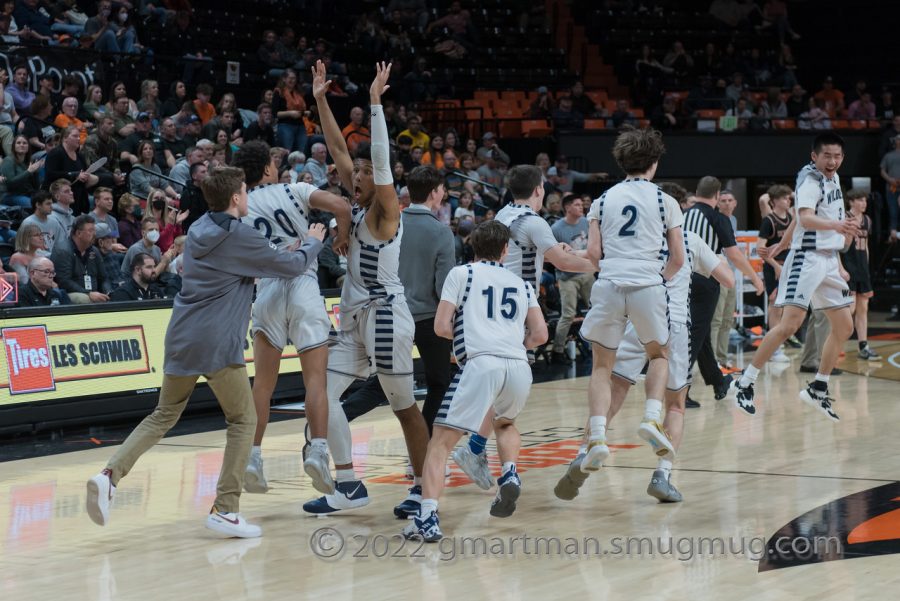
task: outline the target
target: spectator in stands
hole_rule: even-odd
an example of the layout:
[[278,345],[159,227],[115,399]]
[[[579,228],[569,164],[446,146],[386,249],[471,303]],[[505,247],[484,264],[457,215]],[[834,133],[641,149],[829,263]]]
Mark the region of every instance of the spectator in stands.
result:
[[329,235],[323,242],[323,247],[318,256],[318,274],[319,285],[321,289],[330,289],[342,287],[346,272],[346,258],[338,255],[333,249],[333,242],[337,235],[337,223],[336,219],[332,218],[329,223]]
[[787,104],[782,100],[780,88],[773,87],[768,90],[766,99],[761,103],[760,107],[762,110],[762,116],[767,119],[785,119],[788,115]]
[[730,101],[732,105],[736,104],[738,100],[744,96],[748,88],[744,81],[743,74],[739,72],[735,72],[732,76],[731,83],[725,88],[725,95],[728,101]]
[[57,232],[54,236],[54,240],[63,240],[68,237],[75,220],[75,216],[72,207],[74,201],[74,197],[71,184],[67,179],[58,179],[51,184],[49,188],[53,201],[52,208],[51,219],[57,222]]
[[85,99],[82,105],[82,110],[89,116],[88,120],[98,124],[100,119],[105,113],[105,107],[102,101],[102,89],[99,85],[93,84],[88,86],[85,95]]
[[33,223],[28,224],[22,223],[16,233],[15,240],[15,252],[9,259],[9,267],[13,269],[18,276],[19,285],[23,286],[29,279],[28,267],[32,260],[39,256],[49,255],[45,237],[39,226]]
[[13,74],[14,82],[9,87],[7,91],[12,95],[15,108],[20,114],[26,115],[30,113],[31,105],[35,99],[35,95],[28,86],[29,80],[29,68],[23,65],[19,65],[14,68]]
[[122,247],[113,236],[113,233],[105,223],[99,223],[96,227],[96,236],[95,245],[100,255],[106,279],[110,284],[110,289],[113,290],[123,283],[124,280],[121,275],[121,263],[125,249],[120,252],[113,247]]
[[298,88],[298,75],[293,69],[286,69],[280,79],[273,97],[272,109],[276,116],[278,123],[276,133],[277,145],[290,151],[306,151],[307,133],[303,117],[308,108],[302,93]]
[[411,103],[432,101],[436,95],[437,87],[433,80],[432,73],[427,67],[427,60],[420,56],[413,64],[413,68],[403,76],[403,80],[406,90],[406,100]]
[[287,158],[288,169],[290,170],[291,183],[296,183],[299,177],[302,172],[306,162],[306,157],[304,153],[298,151],[290,152]]
[[584,128],[584,115],[574,110],[572,104],[571,97],[565,96],[559,99],[559,105],[552,113],[552,119],[554,128],[557,132],[563,130],[579,130]]
[[[880,165],[880,173],[886,183],[885,196],[889,217],[890,238],[892,242],[898,239],[898,215],[900,215],[900,133],[895,133],[892,139],[894,149],[883,156]],[[894,118],[894,125],[900,125],[900,116]],[[891,127],[888,131],[895,131]]]
[[[571,107],[573,111],[581,114],[583,118],[592,116],[599,113],[598,109],[593,100],[584,93],[584,84],[580,81],[576,81],[571,88],[570,92],[567,97],[571,103]],[[552,117],[554,109],[551,109],[550,116]],[[563,100],[560,97],[560,102]]]
[[74,197],[73,208],[77,216],[89,211],[88,191],[99,184],[100,178],[95,174],[89,174],[84,170],[89,166],[80,150],[80,133],[78,129],[70,126],[64,130],[62,141],[61,145],[48,153],[45,167],[46,181],[55,181],[62,178],[71,180]]
[[554,166],[550,167],[547,172],[548,179],[560,193],[571,193],[575,183],[596,182],[608,177],[608,173],[584,173],[577,171],[568,169],[569,162],[565,155],[557,155]]
[[275,78],[279,77],[284,73],[284,69],[288,66],[288,62],[285,56],[283,47],[279,44],[274,30],[265,30],[263,33],[263,39],[262,43],[257,51],[257,60],[268,67],[267,77]]
[[182,211],[186,210],[189,211],[187,218],[183,220],[182,227],[186,234],[190,227],[196,220],[201,218],[209,209],[200,184],[207,178],[208,170],[206,163],[202,162],[198,162],[191,165],[190,170],[190,175],[191,181],[184,189],[182,193],[179,207]]
[[625,124],[637,127],[638,121],[633,112],[629,108],[629,104],[627,99],[620,99],[616,101],[616,109],[610,116],[611,123],[614,128],[618,128]]
[[135,301],[165,298],[164,292],[155,283],[156,260],[152,255],[142,252],[136,252],[130,262],[130,277],[126,279],[124,283],[110,293],[109,300],[113,302]]
[[637,97],[644,103],[655,102],[664,83],[665,77],[673,73],[673,69],[665,66],[657,60],[649,44],[643,44],[639,56],[635,62],[635,83]]
[[0,79],[0,146],[7,157],[12,153],[12,146],[15,129],[19,120],[19,116],[16,111],[14,101],[12,95],[6,90],[5,79]]
[[54,135],[55,128],[50,120],[50,116],[52,109],[48,100],[45,97],[35,98],[31,106],[32,114],[24,117],[21,122],[21,133],[27,137],[32,151],[34,153],[47,150],[46,145],[47,140]]
[[160,177],[162,173],[159,167],[154,161],[155,150],[153,142],[149,140],[143,140],[138,144],[137,155],[141,158],[130,173],[129,187],[130,193],[148,199],[151,187],[163,190],[167,196],[174,199],[177,195],[173,187],[165,180]]
[[812,97],[808,99],[808,110],[799,116],[798,127],[802,129],[831,129],[831,123],[828,112],[825,110],[826,100],[816,97]]
[[488,131],[483,134],[482,139],[482,146],[477,151],[477,157],[483,161],[491,157],[495,161],[499,161],[508,165],[510,162],[510,158],[508,154],[500,148],[496,141],[496,135],[492,132]]
[[734,116],[745,122],[744,126],[754,115],[753,111],[749,108],[746,98],[739,98],[734,108],[731,108],[726,111],[726,116]]
[[119,140],[123,140],[136,131],[135,120],[129,111],[130,99],[126,96],[121,96],[113,101],[113,111],[111,114],[114,121],[114,131]]
[[351,109],[350,114],[350,122],[342,131],[343,137],[352,156],[355,156],[356,150],[358,146],[361,142],[370,142],[371,138],[371,133],[364,123],[365,113],[361,107],[356,106]]
[[408,136],[411,140],[411,147],[417,147],[422,148],[423,152],[429,147],[430,140],[430,136],[421,129],[421,120],[418,115],[410,113],[407,119],[407,129],[402,131],[398,136],[398,145],[401,136]]
[[180,49],[183,53],[182,58],[184,67],[182,80],[187,84],[194,85],[196,72],[211,62],[211,58],[204,55],[201,51],[197,50],[197,43],[194,37],[195,28],[191,26],[191,10],[178,10],[174,20],[167,32],[167,47]]
[[443,136],[437,134],[432,137],[429,145],[429,149],[423,154],[421,162],[423,164],[430,164],[440,171],[444,166],[443,152],[444,146],[444,141]]
[[96,227],[93,217],[89,215],[80,215],[75,221],[68,244],[57,244],[52,253],[51,258],[56,270],[56,281],[60,288],[67,292],[73,303],[80,304],[106,302],[111,285],[106,277],[99,251],[93,245]]
[[[319,189],[326,191],[340,197],[349,198],[351,196],[350,192],[343,187],[340,176],[335,165],[330,163],[327,167],[327,180],[325,185],[319,187]],[[321,223],[327,223],[328,219],[324,220],[317,220]]]
[[135,256],[140,253],[145,253],[150,255],[158,262],[161,262],[163,253],[157,244],[160,238],[160,224],[156,217],[149,214],[144,216],[141,222],[141,229],[142,235],[141,239],[130,246],[127,250],[120,265],[120,270],[124,280],[130,276],[132,263]]
[[778,56],[778,64],[777,71],[781,78],[781,88],[791,88],[798,83],[796,75],[797,65],[791,47],[786,44],[782,44],[780,52]]
[[96,129],[87,138],[82,149],[85,160],[90,164],[101,158],[107,158],[107,165],[111,166],[116,165],[119,159],[118,143],[114,136],[115,130],[115,123],[114,118],[108,115],[104,115],[98,120]]
[[187,94],[187,90],[184,82],[180,80],[176,80],[170,84],[169,93],[168,97],[162,106],[160,116],[172,116],[179,112],[184,104],[188,101]]
[[193,101],[194,111],[199,118],[202,125],[205,125],[216,116],[216,111],[215,107],[210,101],[213,93],[213,89],[209,84],[201,83],[196,87],[196,97]]
[[[189,114],[186,118],[183,124],[183,134],[181,138],[187,148],[189,148],[197,145],[201,138],[200,131],[201,133],[202,124],[199,117],[194,114]],[[188,102],[188,106],[192,109],[192,105]],[[176,117],[176,127],[177,129],[178,121]]]
[[663,104],[655,109],[651,115],[651,125],[656,129],[663,131],[679,130],[684,128],[685,123],[679,111],[675,98],[668,96],[663,100]]
[[154,17],[161,28],[165,28],[167,21],[176,15],[175,10],[171,10],[164,6],[159,6],[152,0],[140,0],[138,14],[146,20],[149,20]]
[[788,116],[795,119],[808,110],[809,104],[805,90],[798,83],[791,87],[793,88],[790,95],[786,102]]
[[460,194],[458,201],[458,205],[454,212],[453,218],[458,221],[465,219],[469,219],[474,220],[475,216],[474,207],[474,199],[472,193],[467,190],[463,190]]
[[139,199],[130,194],[123,194],[118,201],[118,214],[120,218],[118,223],[119,237],[119,241],[126,249],[142,238],[140,221],[142,217],[142,212]]
[[152,113],[155,117],[159,118],[163,117],[162,104],[159,98],[159,86],[156,80],[147,79],[141,82],[141,98],[137,103],[138,111]]
[[249,125],[243,132],[243,139],[245,143],[254,140],[261,140],[267,143],[270,147],[275,145],[275,130],[272,124],[273,120],[272,108],[270,104],[266,103],[262,103],[256,108],[257,120]]
[[177,130],[174,119],[167,117],[160,123],[160,132],[158,137],[154,139],[155,161],[157,166],[163,171],[169,171],[176,164],[179,159],[183,158],[187,148],[183,140],[177,137]]
[[[94,219],[97,226],[105,225],[104,231],[115,240],[119,237],[118,222],[112,214],[114,202],[112,189],[104,187],[97,187],[94,192],[95,207],[90,214]],[[115,242],[113,250],[116,252],[126,252],[127,247]]]
[[204,149],[192,146],[187,149],[183,158],[177,161],[175,165],[169,173],[169,177],[181,183],[182,186],[186,185],[191,179],[191,167],[195,164],[206,161]]
[[127,8],[125,10],[125,21],[120,20],[120,13],[112,14],[112,3],[108,0],[100,0],[97,4],[98,11],[96,16],[89,18],[85,25],[82,37],[93,39],[93,49],[102,52],[131,54],[138,50],[136,33],[133,27],[127,24],[128,19]]
[[863,92],[860,98],[852,102],[848,109],[848,118],[856,120],[876,119],[876,106],[871,99],[871,94],[867,92]]
[[900,114],[893,116],[891,125],[885,129],[882,133],[879,148],[879,157],[882,157],[889,152],[895,149],[895,137],[900,134]]
[[722,67],[722,63],[715,45],[713,42],[707,42],[702,53],[700,53],[695,63],[695,68],[696,72],[713,76],[717,76],[721,73]]
[[32,161],[28,139],[22,134],[15,136],[13,144],[13,152],[4,158],[0,166],[0,176],[4,180],[6,191],[2,199],[2,204],[9,206],[30,207],[32,196],[39,187],[39,172],[45,163],[43,159]]
[[4,0],[2,3],[2,11],[0,11],[0,40],[8,44],[17,44],[21,42],[27,42],[31,37],[31,31],[19,28],[13,15],[16,5],[16,0]]
[[55,286],[54,279],[56,273],[53,262],[48,257],[34,257],[27,266],[28,277],[20,283],[18,307],[27,307],[52,306],[70,304],[71,300],[65,291]]
[[17,5],[13,15],[17,24],[18,28],[31,31],[31,37],[40,41],[45,42],[52,46],[59,45],[56,37],[52,30],[53,19],[40,5],[39,0],[21,0]]
[[460,198],[465,189],[465,185],[466,181],[458,174],[459,170],[458,159],[452,150],[446,150],[443,155],[443,166],[440,171],[444,178],[444,185],[453,207],[457,207]]
[[[531,103],[528,112],[528,117],[534,119],[549,119],[552,115],[555,105],[553,99],[550,95],[546,86],[540,86],[537,90],[538,96]],[[584,97],[589,101],[589,98]]]
[[827,75],[823,82],[822,89],[815,94],[815,99],[824,101],[824,106],[821,107],[827,114],[831,118],[840,117],[843,113],[845,108],[844,97],[844,93],[834,87],[833,78]]
[[327,148],[325,144],[321,143],[314,143],[311,149],[311,156],[306,162],[303,168],[303,171],[311,174],[313,178],[313,185],[319,187],[327,183],[327,173],[326,168]]
[[900,114],[900,107],[894,102],[893,95],[890,89],[886,86],[882,88],[881,99],[878,108],[878,116],[884,119],[893,119],[896,115]]
[[46,247],[48,251],[52,251],[55,245],[58,240],[57,236],[62,236],[61,241],[68,237],[68,232],[62,230],[59,226],[59,222],[55,219],[51,218],[53,211],[52,205],[53,201],[50,193],[44,190],[39,190],[34,193],[31,199],[32,214],[24,219],[19,228],[20,230],[29,225],[34,225],[38,227],[44,236]]
[[694,62],[690,55],[686,53],[682,42],[677,40],[673,42],[670,52],[666,54],[663,61],[663,65],[672,70],[674,76],[677,82],[686,78],[693,72]]
[[123,81],[115,81],[110,85],[110,89],[106,109],[109,114],[116,114],[116,103],[119,98],[125,97],[128,101],[128,105],[124,112],[133,118],[138,114],[137,104],[128,97],[127,89]]
[[217,142],[216,138],[219,130],[224,130],[227,134],[227,143],[233,142],[238,145],[243,144],[240,118],[236,108],[222,108],[218,111],[218,115],[205,125],[201,131],[203,137]]
[[[590,292],[595,279],[592,273],[573,273],[557,270],[557,276],[561,305],[561,312],[552,346],[552,359],[556,362],[569,364],[572,360],[565,355],[565,345],[580,301],[586,308],[590,306]],[[570,194],[561,200],[564,219],[557,218],[551,229],[556,240],[561,243],[567,245],[574,251],[582,251],[587,248],[588,232],[588,222],[584,215],[584,204],[580,197]]]

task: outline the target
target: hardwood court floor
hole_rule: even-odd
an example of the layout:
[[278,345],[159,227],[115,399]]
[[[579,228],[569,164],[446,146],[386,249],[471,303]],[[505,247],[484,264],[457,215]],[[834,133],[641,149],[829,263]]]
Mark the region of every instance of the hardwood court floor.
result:
[[[109,527],[99,529],[84,512],[85,480],[102,467],[114,449],[102,448],[0,464],[0,591],[6,600],[173,600],[401,598],[542,599],[572,598],[673,599],[869,599],[900,586],[897,554],[839,560],[855,552],[829,553],[831,561],[759,572],[762,542],[790,523],[794,534],[840,536],[871,517],[877,520],[856,540],[899,539],[897,516],[867,501],[840,504],[837,499],[900,481],[895,452],[900,411],[894,381],[845,373],[831,384],[841,421],[835,425],[796,399],[803,382],[795,361],[776,377],[770,364],[758,384],[759,412],[755,418],[734,412],[728,401],[715,402],[708,388],[695,389],[703,408],[687,412],[685,439],[673,477],[686,499],[682,504],[661,505],[644,492],[657,459],[634,433],[643,411],[640,391],[633,391],[610,431],[610,442],[618,445],[602,471],[590,477],[574,502],[559,501],[551,491],[577,445],[585,415],[586,377],[536,385],[520,422],[524,446],[520,467],[524,488],[517,512],[506,521],[488,516],[491,497],[454,472],[440,507],[446,539],[441,545],[402,544],[397,536],[404,523],[394,519],[390,510],[404,495],[405,451],[399,427],[385,407],[353,424],[355,455],[374,502],[349,514],[320,518],[303,515],[299,505],[315,495],[300,467],[301,419],[272,424],[264,445],[265,466],[273,489],[268,495],[244,495],[243,513],[264,527],[263,539],[223,541],[202,526],[213,497],[224,441],[221,431],[169,438],[145,455],[118,490]],[[625,556],[625,537],[644,537],[667,554],[650,557],[646,541]],[[698,537],[721,538],[726,552],[711,554]],[[890,553],[898,540],[859,545]],[[311,544],[322,554],[335,554],[343,540],[343,551],[330,560],[314,556]],[[848,348],[847,364],[857,361]]]

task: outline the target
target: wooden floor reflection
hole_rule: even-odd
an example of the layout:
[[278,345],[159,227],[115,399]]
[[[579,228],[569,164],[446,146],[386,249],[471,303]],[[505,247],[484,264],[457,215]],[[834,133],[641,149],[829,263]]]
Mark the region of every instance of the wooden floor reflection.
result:
[[[346,515],[318,518],[302,515],[301,503],[315,495],[300,467],[301,419],[272,424],[263,449],[272,490],[268,495],[243,495],[243,513],[263,527],[264,538],[249,541],[221,540],[202,526],[213,497],[225,439],[221,431],[171,438],[144,456],[118,490],[110,526],[95,527],[84,512],[84,481],[104,465],[111,447],[4,463],[0,485],[0,591],[6,599],[36,600],[85,599],[226,600],[235,599],[452,598],[553,599],[571,595],[633,599],[869,599],[900,584],[896,555],[876,555],[762,571],[758,561],[768,539],[791,523],[794,535],[840,535],[873,518],[869,504],[838,501],[900,480],[895,452],[900,410],[895,381],[849,373],[831,380],[841,422],[836,425],[805,407],[796,396],[805,381],[792,365],[766,367],[757,386],[759,413],[754,417],[736,413],[726,401],[714,402],[709,390],[698,388],[693,395],[704,405],[687,413],[685,441],[673,476],[686,501],[662,506],[644,492],[657,459],[634,433],[642,413],[641,393],[635,391],[608,433],[615,449],[604,470],[589,478],[579,497],[568,503],[554,497],[552,489],[576,447],[586,412],[585,377],[536,385],[520,423],[524,444],[521,465],[523,492],[517,512],[505,521],[488,516],[491,494],[480,490],[454,471],[441,506],[442,524],[449,541],[439,545],[402,544],[396,536],[404,524],[394,519],[390,510],[405,495],[405,449],[397,422],[385,407],[353,424],[355,456],[374,501],[369,507]],[[889,552],[900,533],[892,530],[900,521],[884,516],[871,527],[889,537],[876,543]],[[646,541],[624,553],[628,537],[644,537],[665,554],[650,557]],[[726,552],[701,547],[700,538],[721,539]],[[893,492],[886,490],[879,511],[890,512]]]

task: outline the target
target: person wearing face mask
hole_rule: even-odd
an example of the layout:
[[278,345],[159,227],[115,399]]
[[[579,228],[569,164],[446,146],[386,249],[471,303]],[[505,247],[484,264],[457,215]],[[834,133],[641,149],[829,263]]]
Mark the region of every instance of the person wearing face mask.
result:
[[71,301],[66,292],[56,287],[53,279],[56,274],[54,266],[51,260],[45,257],[36,257],[28,264],[28,283],[21,286],[17,306],[21,307],[50,306],[70,304]]
[[131,246],[126,253],[121,265],[121,271],[126,279],[132,274],[132,262],[136,254],[145,253],[152,256],[157,264],[153,271],[156,278],[163,272],[174,257],[174,252],[167,251],[164,255],[157,243],[160,238],[160,225],[157,219],[150,214],[141,221],[142,231],[142,238]]
[[107,279],[110,283],[110,288],[115,289],[125,281],[121,273],[121,264],[124,254],[115,250],[114,246],[121,246],[116,243],[116,239],[114,233],[106,223],[101,222],[96,225],[96,236],[95,245],[100,255],[103,268]]
[[118,224],[119,238],[119,242],[127,248],[141,240],[141,224],[142,212],[139,200],[131,194],[123,194],[118,201],[118,211],[120,218]]
[[101,52],[124,53],[135,53],[139,48],[134,28],[128,25],[128,9],[123,6],[113,16],[112,9],[112,3],[108,0],[102,0],[97,4],[98,9],[97,15],[87,20],[82,37],[82,45],[86,40],[92,40],[93,48]]
[[110,294],[110,301],[114,302],[147,300],[164,298],[164,293],[155,283],[156,260],[149,254],[141,252],[135,254],[131,262],[131,277]]
[[183,233],[181,225],[190,213],[186,210],[182,211],[178,211],[168,203],[166,196],[161,190],[151,188],[149,196],[152,213],[153,217],[157,219],[161,226],[160,237],[156,244],[164,254],[172,245],[175,239]]

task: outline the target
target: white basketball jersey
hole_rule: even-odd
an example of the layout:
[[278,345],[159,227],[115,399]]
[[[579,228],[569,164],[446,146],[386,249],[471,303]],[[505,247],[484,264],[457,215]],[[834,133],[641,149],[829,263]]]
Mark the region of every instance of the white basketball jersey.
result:
[[510,204],[503,208],[496,214],[495,219],[511,229],[511,238],[504,263],[505,267],[530,284],[535,290],[539,289],[539,279],[543,269],[544,253],[557,244],[549,224],[528,206],[520,204]]
[[447,274],[440,299],[454,304],[457,308],[454,317],[454,353],[460,365],[468,359],[483,354],[512,359],[527,360],[524,344],[526,315],[529,309],[538,306],[536,295],[532,286],[500,263],[483,261],[455,267]]
[[695,232],[683,230],[686,259],[682,267],[672,279],[667,283],[670,319],[674,323],[685,324],[689,322],[690,304],[690,289],[692,272],[708,277],[713,270],[719,265],[719,258],[705,242]]
[[816,216],[833,221],[843,221],[845,216],[839,177],[836,173],[831,180],[826,180],[825,176],[815,168],[814,164],[809,164],[800,170],[797,177],[795,214],[796,224],[790,248],[797,250],[842,250],[845,242],[844,237],[834,230],[806,230],[799,219],[799,209],[804,208],[813,209]]
[[683,216],[677,202],[649,180],[643,179],[628,179],[614,186],[593,202],[587,219],[599,221],[602,244],[602,257],[599,263],[599,278],[609,280],[620,286],[643,286],[663,283],[661,273],[665,264],[665,246],[666,232],[670,229],[683,226]]
[[366,210],[354,205],[348,255],[347,272],[341,294],[340,308],[342,329],[350,329],[353,320],[344,318],[352,315],[360,309],[372,303],[389,304],[405,300],[404,289],[398,274],[401,243],[403,228],[401,219],[395,237],[387,241],[378,240],[371,234],[365,220]]
[[[261,233],[280,250],[284,251],[298,241],[302,243],[308,238],[310,203],[310,195],[318,189],[308,183],[286,184],[278,183],[264,185],[255,187],[248,192],[248,215],[242,221],[251,225]],[[317,261],[313,261],[305,274],[317,279]]]

